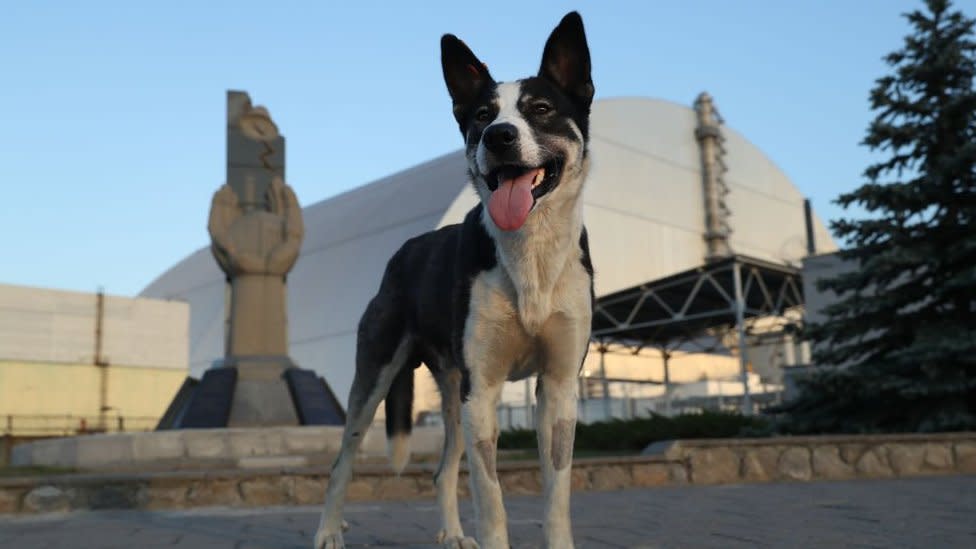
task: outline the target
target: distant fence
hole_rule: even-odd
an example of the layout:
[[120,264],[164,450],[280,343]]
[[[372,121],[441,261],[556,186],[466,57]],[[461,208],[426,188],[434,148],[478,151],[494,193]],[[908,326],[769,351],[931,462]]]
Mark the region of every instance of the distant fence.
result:
[[[669,402],[660,398],[635,398],[619,397],[588,399],[578,401],[578,422],[586,424],[607,421],[616,419],[627,420],[654,414],[670,416],[699,413],[706,411],[742,412],[742,396],[724,396],[694,397]],[[503,431],[517,429],[534,429],[536,406],[502,405],[497,408],[499,429]],[[782,393],[766,393],[752,396],[751,401],[754,413],[758,413],[769,406],[781,402]]]
[[53,437],[115,432],[153,431],[160,418],[145,416],[127,416],[108,413],[104,415],[85,416],[66,414],[11,414],[0,416],[0,433],[7,436]]

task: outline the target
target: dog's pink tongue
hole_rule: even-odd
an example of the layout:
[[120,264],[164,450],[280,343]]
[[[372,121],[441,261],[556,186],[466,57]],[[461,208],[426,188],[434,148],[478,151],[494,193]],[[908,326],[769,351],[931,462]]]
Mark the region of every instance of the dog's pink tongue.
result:
[[524,223],[533,205],[532,184],[538,170],[533,170],[516,178],[501,182],[490,198],[488,205],[488,212],[497,226],[504,231],[511,231],[519,229]]

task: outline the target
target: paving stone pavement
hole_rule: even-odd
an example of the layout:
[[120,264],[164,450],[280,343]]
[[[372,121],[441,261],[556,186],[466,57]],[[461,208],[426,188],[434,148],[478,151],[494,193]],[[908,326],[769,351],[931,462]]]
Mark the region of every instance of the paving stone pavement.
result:
[[[976,548],[976,475],[892,480],[675,487],[573,494],[573,520],[578,549],[653,548],[823,547],[880,548],[902,547],[939,548]],[[61,548],[128,549],[171,547],[183,549],[310,549],[318,517],[317,507],[272,507],[252,509],[207,508],[182,511],[106,511],[34,516],[0,516],[0,549],[57,549]],[[377,547],[430,548],[437,529],[437,511],[433,501],[348,504],[346,516],[352,527],[345,537],[350,548]],[[513,547],[519,549],[541,545],[540,501],[539,497],[510,497],[506,499]],[[470,503],[461,504],[465,527],[472,532]]]

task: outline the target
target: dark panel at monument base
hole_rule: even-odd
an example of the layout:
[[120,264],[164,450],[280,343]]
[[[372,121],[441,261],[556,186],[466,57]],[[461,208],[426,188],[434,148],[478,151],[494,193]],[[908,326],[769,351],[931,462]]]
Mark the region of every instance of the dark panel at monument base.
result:
[[283,374],[287,382],[301,425],[343,425],[345,421],[345,414],[334,395],[325,382],[312,371],[298,368],[293,368],[288,370]]
[[179,423],[179,428],[221,428],[227,426],[230,410],[238,373],[235,368],[213,368],[205,372],[193,395],[182,419]]
[[173,400],[156,426],[156,430],[166,430],[178,428],[187,410],[188,406],[194,395],[199,384],[199,380],[188,376],[184,381]]

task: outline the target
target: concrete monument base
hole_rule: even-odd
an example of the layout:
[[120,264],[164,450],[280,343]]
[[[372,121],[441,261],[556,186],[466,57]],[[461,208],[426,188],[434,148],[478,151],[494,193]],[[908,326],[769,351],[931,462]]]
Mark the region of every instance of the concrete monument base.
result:
[[286,355],[249,355],[228,357],[217,361],[199,380],[188,378],[157,425],[157,430],[183,429],[187,428],[198,429],[316,425],[345,425],[345,415],[340,403],[325,381],[313,371],[297,367]]
[[301,424],[296,411],[288,385],[284,377],[286,370],[296,367],[288,357],[244,357],[233,359],[225,359],[223,366],[236,368],[238,373],[236,387],[233,393],[227,427],[288,426],[297,426]]
[[[11,462],[14,466],[42,465],[93,471],[151,471],[209,469],[298,467],[330,464],[340,448],[343,427],[333,426],[200,429],[90,435],[43,440],[20,444],[13,448]],[[443,441],[443,429],[439,427],[416,427],[411,438],[411,450],[418,457],[439,454]],[[386,459],[386,438],[384,426],[377,422],[367,431],[358,456],[367,461]]]

